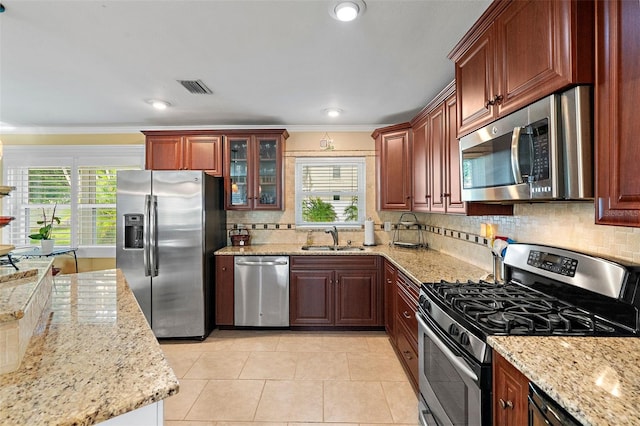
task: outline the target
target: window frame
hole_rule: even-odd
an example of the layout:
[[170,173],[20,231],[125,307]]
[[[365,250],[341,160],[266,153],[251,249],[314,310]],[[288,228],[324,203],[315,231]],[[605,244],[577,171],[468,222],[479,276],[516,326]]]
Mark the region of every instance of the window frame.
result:
[[[325,228],[329,226],[334,226],[344,229],[354,228],[359,229],[364,225],[366,214],[366,157],[355,156],[353,157],[296,157],[295,162],[295,220],[296,228],[304,229]],[[319,165],[323,166],[338,165],[356,165],[358,169],[358,220],[355,222],[304,222],[302,212],[302,201],[309,192],[303,192],[302,187],[303,183],[302,174],[303,167],[309,165]]]
[[[71,225],[71,246],[78,248],[77,256],[87,258],[115,258],[115,246],[94,246],[90,245],[78,246],[78,230],[80,225],[77,214],[78,210],[78,170],[82,167],[106,168],[133,167],[144,169],[145,155],[145,145],[128,145],[11,145],[3,147],[2,170],[3,182],[8,182],[8,175],[9,169],[21,167],[69,167],[71,171],[71,201],[70,208],[72,216]],[[3,231],[2,240],[4,244],[10,244],[10,233]],[[8,203],[2,202],[2,210],[4,215],[11,215]]]

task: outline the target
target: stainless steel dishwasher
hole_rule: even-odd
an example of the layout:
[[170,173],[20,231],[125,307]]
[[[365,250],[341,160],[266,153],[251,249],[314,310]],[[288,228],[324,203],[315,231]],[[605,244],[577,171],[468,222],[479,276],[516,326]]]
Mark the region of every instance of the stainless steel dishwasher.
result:
[[280,327],[289,326],[289,256],[235,256],[234,281],[234,326],[271,327]]

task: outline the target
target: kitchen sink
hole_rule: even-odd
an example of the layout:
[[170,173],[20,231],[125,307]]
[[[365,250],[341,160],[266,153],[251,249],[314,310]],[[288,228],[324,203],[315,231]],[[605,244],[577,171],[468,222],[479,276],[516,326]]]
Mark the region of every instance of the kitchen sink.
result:
[[358,246],[343,246],[321,245],[306,245],[302,246],[302,250],[311,251],[360,251],[364,250],[364,247]]

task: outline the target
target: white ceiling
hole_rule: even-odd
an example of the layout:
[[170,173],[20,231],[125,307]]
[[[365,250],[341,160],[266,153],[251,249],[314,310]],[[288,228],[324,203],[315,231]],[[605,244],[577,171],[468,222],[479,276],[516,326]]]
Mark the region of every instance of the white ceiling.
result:
[[[446,58],[449,52],[488,6],[491,0],[366,0],[366,12],[351,24],[334,20],[329,13],[331,0],[140,0],[78,0],[72,1],[0,0],[6,9],[0,16],[0,120],[3,133],[86,131],[114,131],[171,128],[251,127],[370,128],[409,120],[454,77],[453,63]],[[201,79],[214,93],[210,95],[192,95],[176,81],[181,80]],[[157,112],[144,101],[156,97],[172,103],[169,109]],[[327,118],[322,110],[333,106],[345,111],[339,118]]]

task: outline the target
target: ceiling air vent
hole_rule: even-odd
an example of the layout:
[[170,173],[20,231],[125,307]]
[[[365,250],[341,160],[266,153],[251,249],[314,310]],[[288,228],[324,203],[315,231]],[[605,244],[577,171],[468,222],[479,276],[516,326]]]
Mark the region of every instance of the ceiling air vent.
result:
[[195,94],[212,94],[213,92],[200,80],[177,80],[180,84],[186,88],[190,93]]

